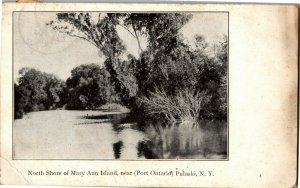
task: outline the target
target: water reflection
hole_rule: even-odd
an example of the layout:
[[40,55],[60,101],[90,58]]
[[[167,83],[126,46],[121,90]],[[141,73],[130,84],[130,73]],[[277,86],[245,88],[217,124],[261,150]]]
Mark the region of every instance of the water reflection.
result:
[[147,122],[139,123],[135,121],[133,116],[129,113],[123,114],[115,114],[95,116],[88,116],[82,118],[94,120],[103,120],[111,122],[113,130],[117,136],[116,141],[118,142],[112,143],[112,147],[115,159],[132,159],[136,158],[157,159],[227,159],[227,126],[226,121],[200,121],[200,126],[192,126],[188,123],[166,125],[159,122]]
[[123,147],[123,142],[121,141],[119,141],[115,143],[114,142],[113,147],[114,155],[116,159],[119,159],[120,157],[121,151],[122,145]]
[[138,122],[135,116],[128,113],[118,114],[112,114],[117,112],[107,112],[105,116],[103,111],[81,111],[53,110],[28,113],[23,119],[14,120],[13,131],[13,151],[15,159],[127,159],[133,160],[138,159],[220,159],[227,158],[227,128],[226,121],[203,121],[199,122],[200,126],[194,127],[188,123],[184,124],[173,124],[167,125],[160,122],[146,121]]

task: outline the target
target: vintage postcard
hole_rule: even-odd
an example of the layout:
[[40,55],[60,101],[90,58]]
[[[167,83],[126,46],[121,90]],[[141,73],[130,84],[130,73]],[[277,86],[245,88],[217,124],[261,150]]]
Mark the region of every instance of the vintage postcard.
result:
[[292,187],[297,185],[298,54],[298,9],[296,5],[181,4],[59,3],[3,3],[3,16],[1,78],[1,184],[50,185],[132,187]]

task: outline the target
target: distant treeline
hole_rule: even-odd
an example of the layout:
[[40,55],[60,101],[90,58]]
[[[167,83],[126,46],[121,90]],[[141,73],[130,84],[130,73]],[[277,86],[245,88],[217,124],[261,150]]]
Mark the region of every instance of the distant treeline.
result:
[[57,78],[52,74],[43,73],[37,70],[30,68],[22,68],[19,72],[20,76],[18,79],[18,84],[14,84],[14,119],[22,118],[23,114],[27,112],[54,109],[59,105],[63,96],[65,86],[64,85],[65,83]]
[[104,104],[116,101],[113,96],[115,96],[113,87],[110,84],[110,78],[109,73],[98,65],[92,64],[87,65],[82,65],[75,68],[71,71],[71,77],[65,81],[58,79],[55,75],[42,72],[33,68],[22,68],[19,72],[20,76],[18,79],[18,84],[14,84],[14,88],[15,94],[14,101],[15,119],[22,118],[23,114],[28,112],[46,110],[51,110],[59,108],[73,109],[75,110],[94,109]]
[[[95,109],[105,104],[112,103],[117,103],[147,115],[174,121],[179,120],[183,121],[187,119],[195,121],[199,119],[227,119],[227,113],[227,35],[220,41],[209,45],[201,35],[196,36],[193,45],[185,42],[179,30],[191,19],[191,15],[183,14],[108,14],[99,19],[97,23],[92,22],[90,13],[58,13],[56,21],[52,21],[48,24],[54,29],[72,36],[72,33],[64,31],[70,26],[78,32],[101,51],[106,58],[103,66],[92,64],[87,64],[76,67],[71,71],[71,75],[65,82],[50,74],[43,73],[37,70],[28,68],[20,70],[20,77],[15,87],[15,118],[21,118],[23,113],[39,110],[47,110],[65,106],[65,108],[74,110]],[[127,29],[136,38],[139,45],[139,58],[129,54],[125,59],[126,47],[116,31],[117,26],[121,26]],[[142,35],[146,35],[148,46],[146,50],[142,50],[139,40]]]

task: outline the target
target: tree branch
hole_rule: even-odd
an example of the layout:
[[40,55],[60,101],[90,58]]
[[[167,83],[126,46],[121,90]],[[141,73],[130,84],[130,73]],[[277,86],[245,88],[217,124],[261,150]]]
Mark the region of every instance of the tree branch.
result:
[[99,13],[98,16],[98,20],[97,24],[101,23],[100,22],[101,17],[101,13]]
[[84,37],[78,35],[72,34],[71,33],[58,30],[57,29],[58,32],[69,35],[69,36],[79,38],[84,40],[92,44],[96,47],[99,48],[95,43]]
[[129,29],[121,24],[118,26],[120,26],[125,29],[134,37],[136,37]]
[[138,42],[139,50],[139,56],[141,54],[142,50],[138,35],[137,34],[134,23],[131,17],[131,22],[133,30],[135,34],[137,42]]

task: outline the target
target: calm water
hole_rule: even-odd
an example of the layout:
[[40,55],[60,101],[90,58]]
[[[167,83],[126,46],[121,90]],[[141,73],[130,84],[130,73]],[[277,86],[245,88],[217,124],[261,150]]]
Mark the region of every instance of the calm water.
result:
[[112,112],[94,111],[76,111],[56,110],[30,113],[20,120],[15,120],[13,132],[14,136],[13,147],[13,154],[16,159],[146,159],[227,159],[227,126],[226,121],[201,121],[200,126],[196,127],[188,124],[182,124],[164,125],[159,122],[145,122],[140,123],[136,122],[133,114],[127,113],[122,113],[108,114]]

